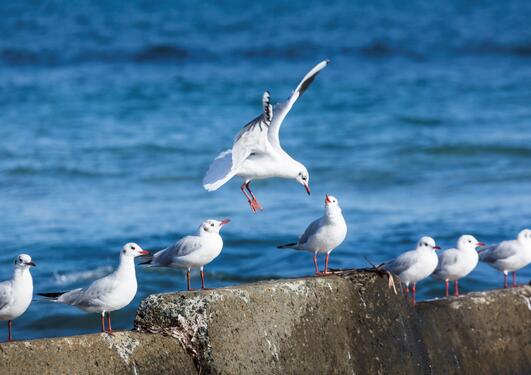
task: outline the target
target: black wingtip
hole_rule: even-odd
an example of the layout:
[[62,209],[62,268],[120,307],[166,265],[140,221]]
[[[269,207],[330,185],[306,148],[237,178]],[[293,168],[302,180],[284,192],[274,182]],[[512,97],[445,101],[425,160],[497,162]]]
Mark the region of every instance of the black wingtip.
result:
[[277,246],[278,250],[279,249],[289,248],[296,245],[298,243],[288,243],[290,244],[286,244]]
[[54,292],[52,293],[37,293],[37,295],[50,298],[56,298],[66,293],[67,292]]

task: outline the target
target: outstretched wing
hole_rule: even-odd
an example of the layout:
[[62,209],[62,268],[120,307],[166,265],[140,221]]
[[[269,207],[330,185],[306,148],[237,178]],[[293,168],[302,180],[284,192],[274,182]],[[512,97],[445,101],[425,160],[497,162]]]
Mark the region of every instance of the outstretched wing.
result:
[[272,118],[268,135],[269,142],[275,147],[280,148],[279,135],[279,129],[284,119],[296,101],[307,89],[321,70],[328,66],[329,60],[324,60],[311,69],[304,77],[288,99],[284,102],[276,104],[273,108],[274,114],[273,118]]
[[273,109],[270,103],[270,95],[267,91],[263,94],[262,101],[263,111],[261,115],[257,117],[244,126],[235,138],[232,150],[232,157],[233,169],[238,169],[246,158],[253,154],[264,153],[269,146],[267,136],[273,115]]
[[173,262],[174,258],[184,256],[189,254],[197,250],[202,246],[202,242],[198,236],[185,236],[173,245],[154,254],[151,264],[155,266],[170,266]]
[[232,178],[237,172],[242,163],[251,155],[265,151],[268,147],[267,134],[273,114],[270,102],[270,94],[266,91],[262,96],[263,113],[245,125],[235,138],[232,149],[222,152],[211,164],[203,179],[203,186],[206,190],[211,191],[216,190]]

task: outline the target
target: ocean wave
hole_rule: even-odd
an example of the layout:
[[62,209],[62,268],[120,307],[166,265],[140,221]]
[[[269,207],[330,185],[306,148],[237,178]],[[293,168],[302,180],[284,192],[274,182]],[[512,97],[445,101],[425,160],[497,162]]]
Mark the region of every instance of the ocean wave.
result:
[[471,156],[489,154],[503,155],[516,157],[531,158],[531,148],[523,146],[486,145],[474,145],[461,144],[457,145],[446,145],[425,147],[422,151],[434,155]]
[[6,47],[0,50],[0,63],[13,66],[27,65],[44,66],[55,66],[85,63],[147,63],[204,62],[215,61],[238,58],[255,59],[278,59],[297,60],[324,56],[334,59],[341,56],[349,56],[376,59],[402,57],[415,61],[420,61],[437,58],[437,56],[449,57],[486,56],[500,56],[531,57],[531,40],[512,44],[507,44],[492,42],[471,42],[457,47],[450,44],[433,42],[420,45],[415,40],[396,42],[375,39],[354,45],[348,44],[327,45],[308,40],[304,40],[276,45],[266,43],[229,49],[222,49],[215,51],[203,48],[189,48],[176,43],[155,43],[131,49],[121,48],[81,49],[72,53],[66,53],[61,49],[45,49],[39,50],[17,47]]
[[113,267],[109,265],[107,266],[102,266],[91,270],[81,271],[64,274],[58,273],[60,272],[55,272],[53,276],[54,280],[57,285],[68,285],[82,281],[88,280],[92,280],[103,277],[113,271]]
[[45,167],[21,165],[22,166],[16,166],[0,169],[0,173],[12,176],[26,176],[49,175],[61,176],[78,177],[93,177],[112,176],[114,177],[122,175],[124,173],[117,173],[84,169],[64,167]]

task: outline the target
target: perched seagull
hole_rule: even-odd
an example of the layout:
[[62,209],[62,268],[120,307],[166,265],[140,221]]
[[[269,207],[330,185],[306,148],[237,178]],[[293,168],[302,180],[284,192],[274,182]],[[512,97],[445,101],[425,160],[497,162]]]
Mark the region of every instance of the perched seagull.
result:
[[107,312],[107,332],[112,335],[112,330],[110,312],[121,309],[129,304],[135,297],[137,290],[137,284],[134,259],[139,256],[149,254],[149,252],[144,250],[135,243],[128,243],[121,249],[119,266],[115,271],[108,275],[95,281],[87,287],[75,289],[67,292],[45,293],[39,293],[38,295],[46,297],[49,301],[62,303],[74,306],[86,312],[97,313],[101,314],[101,332],[105,331],[104,317]]
[[199,227],[196,235],[185,236],[173,245],[154,254],[151,259],[143,263],[155,267],[166,267],[187,269],[187,289],[191,291],[190,274],[192,268],[200,268],[201,280],[201,288],[205,290],[204,270],[204,266],[214,260],[220,253],[223,247],[223,240],[219,233],[220,229],[225,225],[229,223],[230,219],[225,219],[220,221],[211,219],[203,222]]
[[244,179],[241,189],[254,213],[262,208],[250,188],[251,181],[257,179],[264,179],[276,177],[290,179],[294,179],[303,186],[310,195],[309,180],[309,174],[305,166],[294,159],[282,149],[279,139],[279,129],[284,119],[296,101],[306,90],[320,71],[326,67],[329,61],[327,60],[321,62],[309,71],[286,101],[272,106],[270,102],[270,94],[266,91],[262,96],[263,113],[245,125],[235,138],[232,148],[219,154],[209,168],[203,180],[203,187],[209,191],[217,190],[234,176],[238,176]]
[[531,229],[523,229],[518,235],[517,240],[508,240],[481,250],[479,256],[480,260],[488,264],[498,270],[504,272],[504,288],[508,287],[507,277],[509,272],[512,272],[512,286],[516,288],[516,271],[528,265],[531,261]]
[[300,238],[297,243],[291,243],[278,246],[279,249],[287,248],[312,252],[316,275],[320,275],[317,260],[318,253],[326,253],[324,274],[328,274],[328,265],[330,253],[344,241],[347,233],[347,226],[337,199],[332,196],[326,195],[325,200],[325,212],[323,216],[310,224]]
[[409,293],[409,284],[412,283],[412,303],[416,304],[416,283],[426,278],[433,273],[437,266],[438,262],[438,257],[435,250],[440,249],[436,244],[433,238],[426,236],[420,239],[415,250],[408,251],[402,254],[398,257],[392,260],[383,263],[376,268],[383,269],[391,272],[399,276],[400,280],[406,285],[406,292]]
[[449,281],[454,281],[454,295],[459,296],[458,280],[468,275],[477,265],[479,257],[476,248],[480,246],[485,246],[485,244],[478,241],[473,235],[463,235],[458,239],[457,248],[453,248],[446,250],[439,255],[438,265],[432,276],[435,279],[445,282],[445,296],[449,297]]
[[14,270],[12,279],[4,281],[0,283],[0,320],[8,320],[8,341],[12,342],[12,321],[22,315],[27,309],[31,302],[33,294],[33,281],[30,272],[30,267],[35,265],[30,256],[25,254],[21,254],[14,260]]

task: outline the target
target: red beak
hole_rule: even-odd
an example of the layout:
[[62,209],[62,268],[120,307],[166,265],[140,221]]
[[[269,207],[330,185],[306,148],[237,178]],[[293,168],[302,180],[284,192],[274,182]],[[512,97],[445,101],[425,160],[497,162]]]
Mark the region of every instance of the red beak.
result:
[[312,194],[311,193],[310,188],[308,184],[304,184],[305,189],[308,195]]
[[146,255],[150,254],[150,252],[146,250],[143,250],[139,252],[141,256],[142,255]]
[[439,247],[441,246],[434,246],[433,249],[438,250],[442,249]]
[[478,246],[486,246],[486,244],[482,242],[479,242],[475,245]]
[[223,226],[231,222],[230,221],[229,219],[223,219],[221,222],[221,226]]
[[325,204],[331,203],[331,201],[328,194],[326,194],[325,200]]

